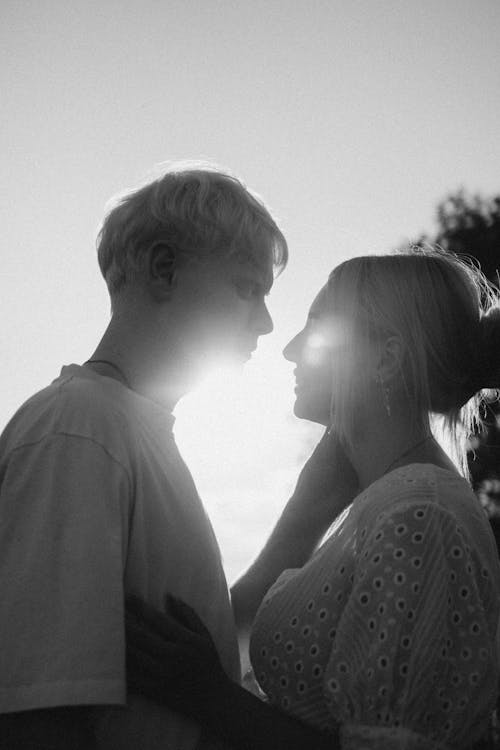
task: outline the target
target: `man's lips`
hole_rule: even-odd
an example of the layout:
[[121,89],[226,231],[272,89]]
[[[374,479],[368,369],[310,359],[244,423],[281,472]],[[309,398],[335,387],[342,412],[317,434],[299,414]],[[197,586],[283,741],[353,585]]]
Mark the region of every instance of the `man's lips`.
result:
[[256,344],[255,346],[248,348],[247,348],[240,350],[240,355],[243,361],[249,361],[252,357],[253,353],[256,351],[257,347]]

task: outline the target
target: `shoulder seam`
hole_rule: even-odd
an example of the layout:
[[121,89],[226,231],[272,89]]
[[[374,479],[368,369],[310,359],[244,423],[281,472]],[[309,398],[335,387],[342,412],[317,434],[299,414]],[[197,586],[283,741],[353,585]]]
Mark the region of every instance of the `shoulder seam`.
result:
[[109,449],[97,440],[89,436],[59,430],[51,433],[47,433],[43,435],[38,439],[18,445],[10,451],[10,455],[11,455],[25,448],[29,448],[37,445],[47,439],[54,437],[64,437],[87,441],[97,446],[115,463],[123,470],[126,476],[130,487],[132,487],[131,477],[127,468]]

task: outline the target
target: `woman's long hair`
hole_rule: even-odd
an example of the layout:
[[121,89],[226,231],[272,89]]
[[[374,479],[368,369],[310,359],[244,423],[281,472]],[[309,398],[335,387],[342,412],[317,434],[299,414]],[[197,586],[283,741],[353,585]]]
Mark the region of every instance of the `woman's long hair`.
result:
[[361,366],[355,370],[363,342],[397,336],[405,349],[398,385],[416,422],[430,420],[431,428],[464,475],[468,476],[466,452],[470,435],[481,422],[481,405],[500,384],[500,294],[472,262],[437,248],[411,247],[393,254],[355,257],[339,265],[330,275],[328,285],[330,305],[335,316],[345,323],[343,357],[335,364],[332,388],[332,424],[337,434],[351,445],[357,417],[352,405],[365,403],[369,392],[368,377]]

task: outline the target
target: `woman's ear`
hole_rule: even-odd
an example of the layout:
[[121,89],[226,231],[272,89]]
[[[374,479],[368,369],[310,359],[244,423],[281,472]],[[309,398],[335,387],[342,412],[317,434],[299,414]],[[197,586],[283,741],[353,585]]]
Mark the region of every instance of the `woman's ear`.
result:
[[401,374],[404,356],[404,347],[399,337],[395,336],[391,336],[382,343],[380,347],[379,357],[377,365],[377,375],[384,384],[388,384]]
[[169,245],[163,242],[156,242],[149,247],[147,260],[149,285],[154,295],[158,300],[168,298],[171,294],[175,286],[177,270],[177,252]]

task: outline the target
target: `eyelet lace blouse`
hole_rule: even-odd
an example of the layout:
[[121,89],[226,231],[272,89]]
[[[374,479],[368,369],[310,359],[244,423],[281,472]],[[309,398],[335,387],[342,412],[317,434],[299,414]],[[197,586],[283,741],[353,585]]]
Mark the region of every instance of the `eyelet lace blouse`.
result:
[[339,728],[343,750],[437,750],[441,748],[466,749],[486,734],[495,706],[499,677],[500,566],[493,536],[483,510],[466,481],[453,473],[428,464],[410,464],[379,479],[357,497],[337,521],[327,539],[303,569],[285,571],[268,592],[255,619],[249,651],[256,679],[272,704],[325,731]]

